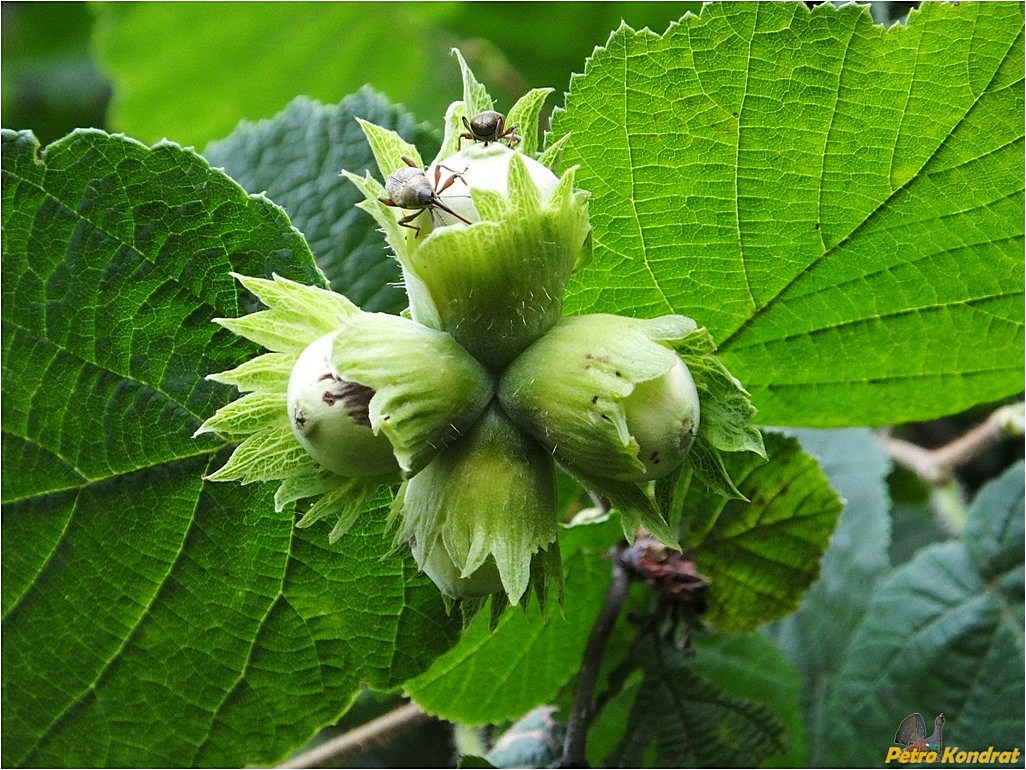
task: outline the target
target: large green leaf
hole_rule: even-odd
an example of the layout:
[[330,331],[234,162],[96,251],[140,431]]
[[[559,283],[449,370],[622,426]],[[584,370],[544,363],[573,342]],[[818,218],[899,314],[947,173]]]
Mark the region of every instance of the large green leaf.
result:
[[1000,750],[1023,749],[1024,694],[1023,673],[1024,528],[1023,463],[1019,462],[981,490],[971,507],[962,540],[930,545],[877,585],[861,624],[855,630],[827,707],[824,761],[833,766],[869,766],[881,763],[899,723],[908,713],[921,712],[930,720],[937,712],[946,714],[945,745],[979,751],[992,746]]
[[206,3],[201,6],[167,3],[98,5],[94,47],[114,85],[115,95],[110,117],[113,127],[149,141],[165,137],[199,146],[227,135],[241,118],[253,120],[274,115],[299,93],[330,103],[368,83],[423,118],[440,122],[447,106],[460,92],[460,71],[449,50],[458,47],[498,100],[496,108],[505,111],[530,87],[562,87],[587,55],[623,18],[635,25],[663,29],[689,7],[697,10],[702,4],[626,1],[587,5],[571,3],[534,3],[515,7],[500,3]]
[[355,205],[364,198],[357,188],[338,174],[342,168],[361,176],[367,171],[379,174],[370,147],[356,119],[361,118],[397,132],[408,141],[419,144],[423,157],[431,157],[437,149],[438,138],[432,131],[367,87],[334,106],[324,106],[300,96],[272,120],[241,124],[227,139],[210,144],[203,153],[212,165],[221,167],[251,194],[263,192],[287,211],[294,226],[303,234],[332,287],[366,310],[399,313],[407,304],[397,260],[388,253],[373,219]]
[[436,20],[452,12],[445,4],[375,3],[373,7],[351,3],[272,3],[260,4],[218,2],[195,6],[166,3],[99,6],[93,48],[116,84],[109,117],[113,126],[145,139],[169,137],[181,143],[201,145],[227,135],[242,118],[254,120],[276,114],[299,93],[332,104],[367,83],[425,116],[441,116],[450,98],[439,104],[438,91],[459,92],[459,71],[446,54],[452,43],[434,36]]
[[730,370],[749,388],[764,424],[835,426],[886,423],[933,417],[1017,393],[1023,384],[1023,7],[1017,3],[926,4],[903,26],[875,27],[866,7],[823,4],[810,11],[803,3],[711,3],[662,35],[620,27],[572,82],[565,109],[553,116],[553,136],[572,133],[562,155],[565,165],[580,164],[577,183],[592,192],[595,260],[572,284],[566,305],[570,312],[623,312],[644,317],[680,312],[709,327]]
[[140,766],[232,765],[275,761],[346,709],[362,681],[388,688],[417,673],[456,639],[457,622],[446,618],[437,592],[407,559],[379,560],[388,547],[382,506],[367,512],[350,535],[329,548],[324,530],[296,531],[291,516],[275,514],[271,489],[204,482],[201,477],[224,461],[223,445],[210,436],[191,438],[203,419],[232,397],[227,387],[203,379],[253,355],[253,347],[210,322],[214,316],[240,316],[254,300],[238,297],[229,269],[256,275],[278,274],[323,286],[307,245],[281,210],[262,197],[252,197],[194,153],[167,142],[151,147],[96,131],[77,132],[41,151],[32,134],[3,132],[3,640],[3,761],[5,765]]
[[784,723],[785,731],[783,737],[786,753],[774,755],[762,763],[762,767],[798,767],[809,766],[804,760],[806,752],[806,731],[799,705],[801,683],[794,667],[775,643],[758,633],[746,634],[695,634],[694,639],[695,656],[688,666],[696,673],[716,683],[734,696],[759,703],[765,706]]

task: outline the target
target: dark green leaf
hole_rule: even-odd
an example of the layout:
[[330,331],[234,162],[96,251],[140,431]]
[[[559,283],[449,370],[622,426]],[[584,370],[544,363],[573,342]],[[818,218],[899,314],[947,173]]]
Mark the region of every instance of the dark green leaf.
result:
[[488,762],[485,758],[474,755],[464,755],[459,758],[458,767],[461,768],[494,768],[495,766]]
[[822,4],[810,11],[803,3],[711,3],[662,35],[620,27],[572,82],[565,109],[553,116],[553,137],[573,132],[562,154],[565,165],[581,164],[576,182],[590,191],[595,261],[572,283],[565,307],[571,312],[624,312],[648,317],[681,312],[709,328],[729,369],[751,392],[763,424],[845,426],[925,419],[1017,393],[1023,388],[1023,6],[1015,3],[927,3],[902,26],[875,27],[866,6]]
[[689,472],[682,473],[673,497],[681,509],[683,548],[695,558],[699,571],[710,578],[709,607],[704,619],[717,628],[734,631],[749,630],[764,622],[783,616],[796,607],[807,587],[819,574],[819,563],[840,514],[841,502],[813,458],[805,454],[795,440],[771,433],[764,436],[769,462],[753,454],[730,455],[730,474],[747,500],[729,499],[709,490]]
[[388,252],[372,218],[354,205],[364,199],[356,187],[338,175],[342,168],[362,176],[368,170],[378,173],[370,148],[356,120],[357,116],[397,132],[408,141],[418,144],[424,157],[432,157],[439,140],[426,126],[417,124],[410,115],[366,87],[335,106],[324,106],[300,96],[272,120],[240,125],[227,139],[210,144],[203,153],[212,165],[220,166],[251,194],[263,192],[287,211],[294,226],[303,233],[332,288],[366,310],[399,313],[406,305],[398,263]]
[[254,355],[253,347],[210,322],[214,316],[239,316],[253,299],[238,297],[230,271],[322,283],[305,242],[275,205],[247,193],[194,153],[167,142],[151,147],[96,131],[82,131],[40,151],[32,135],[3,132],[3,470],[3,755],[4,765],[145,766],[233,765],[274,762],[345,710],[362,682],[390,688],[421,670],[454,640],[458,622],[444,617],[438,594],[409,560],[379,560],[389,547],[382,506],[367,512],[347,538],[328,548],[326,531],[296,531],[291,516],[275,514],[271,488],[204,482],[201,477],[225,460],[224,447],[211,437],[191,438],[203,419],[231,398],[230,388],[203,379]]
[[1023,561],[1021,545],[1024,537],[1024,521],[1021,515],[1015,515],[1024,511],[1023,467],[1021,462],[1007,470],[999,479],[983,487],[971,506],[963,536],[970,557],[983,579],[989,581],[1002,581],[1006,573],[1021,569]]
[[825,740],[830,747],[822,756],[833,766],[855,766],[881,763],[900,721],[909,713],[946,714],[945,744],[966,750],[1023,748],[1024,697],[1022,644],[1024,584],[1023,547],[1023,464],[1019,462],[980,492],[970,509],[964,540],[930,545],[878,585],[862,622],[851,638],[848,655],[839,670],[826,713]]
[[624,740],[602,765],[609,767],[757,767],[765,757],[784,751],[783,724],[765,706],[750,700],[736,697],[692,669],[683,653],[642,641],[636,653],[644,663],[645,676],[638,685]]
[[806,767],[806,733],[804,719],[799,706],[801,683],[795,669],[775,643],[758,633],[739,635],[697,633],[693,641],[694,657],[688,665],[697,674],[710,680],[734,696],[761,704],[784,723],[783,743],[787,753],[773,755],[762,763],[762,767]]
[[890,525],[888,514],[889,501],[885,479],[890,469],[890,463],[872,433],[864,428],[833,431],[798,431],[793,434],[800,439],[804,448],[818,458],[831,483],[845,501],[845,509],[823,560],[821,576],[804,597],[799,611],[776,624],[769,632],[780,644],[800,673],[803,683],[802,707],[810,740],[809,764],[813,766],[827,764],[834,751],[829,736],[830,726],[823,723],[823,713],[833,680],[847,655],[851,637],[862,618],[876,582],[887,574]]
[[947,515],[948,511],[964,527],[967,508],[965,492],[958,480],[954,479],[939,485],[930,485],[914,471],[901,465],[896,465],[888,477],[887,482],[892,501],[891,512],[891,536],[889,555],[892,566],[897,566],[909,560],[925,545],[946,540],[959,534]]

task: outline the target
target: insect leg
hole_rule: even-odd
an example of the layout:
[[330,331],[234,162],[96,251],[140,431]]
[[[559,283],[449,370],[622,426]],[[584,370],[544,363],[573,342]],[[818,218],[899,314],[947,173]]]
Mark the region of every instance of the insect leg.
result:
[[402,226],[407,227],[414,230],[418,238],[419,236],[421,227],[411,224],[412,221],[423,213],[425,209],[422,208],[398,220],[398,223]]

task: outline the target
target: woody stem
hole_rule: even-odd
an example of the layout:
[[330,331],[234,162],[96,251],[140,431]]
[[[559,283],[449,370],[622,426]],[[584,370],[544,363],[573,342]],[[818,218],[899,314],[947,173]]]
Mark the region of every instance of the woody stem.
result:
[[603,607],[591,632],[583,658],[566,733],[563,755],[558,768],[589,768],[585,750],[587,733],[592,717],[594,694],[605,649],[626,598],[631,578],[619,559],[623,547],[619,547],[612,553],[612,581]]

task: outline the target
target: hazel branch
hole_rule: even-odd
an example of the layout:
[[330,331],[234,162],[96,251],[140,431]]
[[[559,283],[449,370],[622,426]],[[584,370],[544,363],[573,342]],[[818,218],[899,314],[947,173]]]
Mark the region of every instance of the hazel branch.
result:
[[384,744],[393,738],[397,732],[407,730],[423,722],[429,721],[434,718],[426,713],[415,703],[410,702],[367,723],[333,738],[311,749],[289,759],[278,768],[307,768],[338,767],[346,760],[367,751],[371,746]]
[[913,471],[928,484],[936,486],[948,482],[955,470],[1007,436],[1022,436],[1024,432],[1024,402],[998,408],[984,421],[950,443],[935,449],[927,449],[910,442],[890,436],[886,433],[881,434],[882,443],[889,456],[897,463]]
[[628,593],[630,582],[630,575],[621,563],[622,546],[614,550],[612,557],[612,581],[603,606],[590,635],[583,658],[567,728],[563,755],[558,768],[590,768],[585,752],[587,732],[593,715],[594,694],[605,649]]

